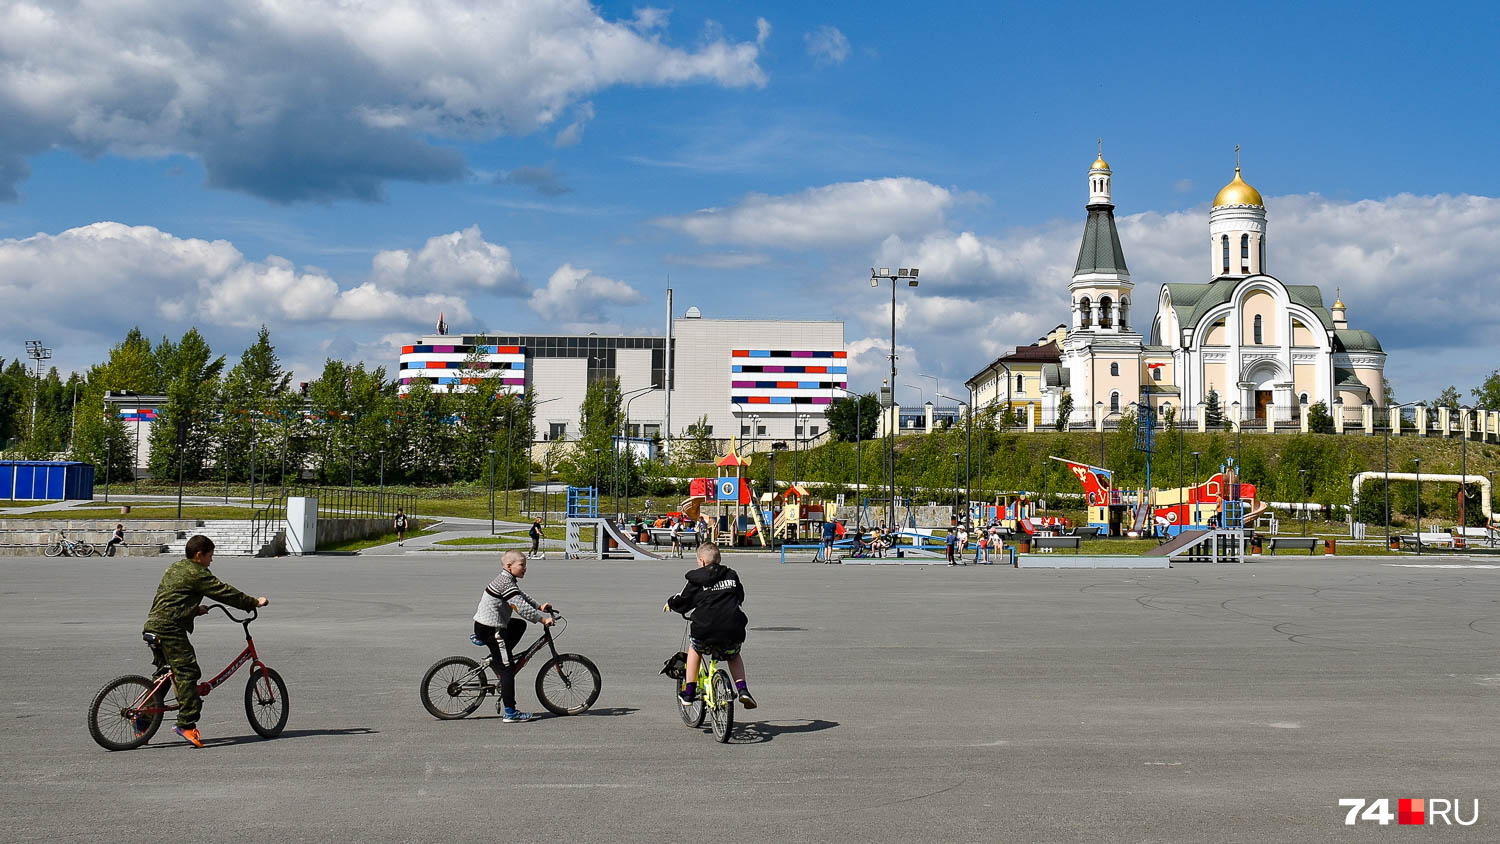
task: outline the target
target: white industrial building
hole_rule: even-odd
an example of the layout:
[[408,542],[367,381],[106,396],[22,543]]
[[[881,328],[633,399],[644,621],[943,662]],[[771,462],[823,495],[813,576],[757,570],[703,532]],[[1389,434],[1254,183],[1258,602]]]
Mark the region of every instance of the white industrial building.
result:
[[580,410],[589,383],[600,378],[618,377],[627,404],[629,437],[667,437],[670,383],[670,436],[674,439],[704,416],[714,439],[740,438],[766,440],[821,437],[827,432],[826,409],[847,387],[847,361],[842,322],[703,318],[696,306],[672,321],[671,339],[659,336],[532,335],[491,332],[459,335],[437,334],[401,348],[399,379],[402,393],[423,379],[441,392],[471,389],[464,380],[484,373],[464,369],[464,362],[478,350],[479,370],[503,369],[502,381],[510,393],[531,389],[538,403],[535,420],[539,440],[576,440],[580,431]]

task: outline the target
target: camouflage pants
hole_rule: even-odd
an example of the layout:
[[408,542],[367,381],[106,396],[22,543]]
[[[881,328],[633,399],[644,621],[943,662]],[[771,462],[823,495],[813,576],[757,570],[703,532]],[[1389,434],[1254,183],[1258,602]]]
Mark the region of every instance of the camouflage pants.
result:
[[176,724],[184,729],[195,726],[201,713],[202,702],[197,690],[197,684],[201,676],[195,652],[185,632],[179,631],[164,632],[151,630],[158,636],[159,647],[152,648],[157,677],[169,666],[172,672],[179,707]]

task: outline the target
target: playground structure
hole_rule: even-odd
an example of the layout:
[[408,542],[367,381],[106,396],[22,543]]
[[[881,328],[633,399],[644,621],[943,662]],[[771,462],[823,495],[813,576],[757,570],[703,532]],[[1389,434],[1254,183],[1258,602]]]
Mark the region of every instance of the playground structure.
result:
[[[1232,461],[1202,483],[1182,488],[1120,490],[1114,488],[1112,472],[1106,469],[1056,457],[1052,459],[1068,466],[1085,490],[1089,525],[1100,528],[1101,535],[1114,536],[1175,537],[1182,533],[1207,529],[1211,526],[1227,527],[1224,510],[1227,501],[1237,501],[1236,507],[1243,507],[1238,523],[1250,524],[1269,509],[1269,503],[1258,500],[1255,485],[1235,481]],[[1228,497],[1233,485],[1233,498]]]
[[1004,492],[997,494],[995,503],[975,502],[970,506],[970,518],[980,525],[986,525],[995,520],[1008,529],[1034,535],[1038,529],[1061,529],[1069,526],[1063,517],[1038,515],[1038,509],[1031,492]]
[[648,559],[664,559],[639,545],[613,519],[599,516],[597,490],[592,487],[568,487],[567,494],[565,545],[565,558],[574,559],[583,557],[582,528],[590,527],[594,528],[593,552],[599,559],[626,558],[635,560]]
[[765,520],[754,502],[754,492],[750,480],[745,473],[751,462],[750,457],[738,455],[735,440],[731,439],[729,451],[716,462],[717,478],[699,478],[691,481],[689,498],[684,503],[684,515],[688,512],[687,507],[696,507],[700,513],[702,504],[712,501],[715,506],[715,515],[711,526],[714,542],[722,547],[731,547],[757,539],[762,547],[769,547]]
[[[827,513],[823,503],[813,500],[806,489],[793,483],[785,489],[772,493],[763,493],[760,498],[767,514],[775,511],[775,505],[780,503],[780,511],[776,513],[772,529],[773,540],[784,542],[802,539],[820,539]],[[835,522],[836,537],[842,538],[844,533],[843,526]]]

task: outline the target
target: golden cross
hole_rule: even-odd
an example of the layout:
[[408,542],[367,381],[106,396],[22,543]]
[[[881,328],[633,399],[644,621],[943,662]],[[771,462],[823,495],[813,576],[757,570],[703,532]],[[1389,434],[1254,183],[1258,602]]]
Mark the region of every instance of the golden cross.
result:
[[1102,158],[1102,137],[1098,139],[1099,151],[1099,157]]
[[1236,160],[1236,170],[1238,171],[1240,168],[1240,161],[1239,159],[1240,147],[1238,144],[1235,146]]

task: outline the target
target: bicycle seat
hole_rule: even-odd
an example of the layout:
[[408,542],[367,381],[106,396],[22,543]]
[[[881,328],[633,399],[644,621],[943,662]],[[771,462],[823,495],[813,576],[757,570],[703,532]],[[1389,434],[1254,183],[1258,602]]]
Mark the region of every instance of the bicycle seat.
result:
[[142,637],[143,641],[152,646],[156,646],[160,643],[156,634],[149,632],[143,632]]

